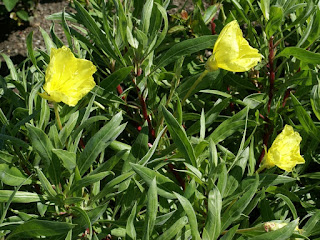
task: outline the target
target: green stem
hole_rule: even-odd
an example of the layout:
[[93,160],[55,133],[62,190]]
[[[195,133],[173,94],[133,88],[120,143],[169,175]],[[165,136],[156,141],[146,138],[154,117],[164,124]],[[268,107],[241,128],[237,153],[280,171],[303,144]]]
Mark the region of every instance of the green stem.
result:
[[56,119],[56,122],[60,130],[62,130],[62,126],[60,117],[58,107],[58,103],[54,102],[54,111]]
[[[251,227],[253,228],[240,229],[236,230],[236,233],[240,234],[254,230],[261,230],[261,227]],[[228,231],[228,230],[221,232],[221,235],[225,235]]]
[[206,70],[205,70],[193,84],[187,93],[184,97],[182,101],[181,100],[181,105],[183,105],[184,104],[186,100],[193,91],[202,80],[207,74],[210,71]]

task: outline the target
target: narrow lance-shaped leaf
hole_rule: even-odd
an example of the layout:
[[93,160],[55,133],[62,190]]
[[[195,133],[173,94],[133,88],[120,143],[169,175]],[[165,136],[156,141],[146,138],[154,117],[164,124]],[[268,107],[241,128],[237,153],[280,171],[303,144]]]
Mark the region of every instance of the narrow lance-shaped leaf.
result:
[[[12,201],[14,203],[24,203],[39,202],[42,200],[46,199],[46,197],[35,193],[29,192],[19,191],[17,192],[16,192]],[[11,196],[14,191],[12,190],[0,190],[0,202],[8,202]]]
[[31,139],[32,145],[34,149],[40,156],[42,160],[43,160],[46,167],[49,167],[51,163],[52,159],[52,152],[53,147],[51,142],[45,133],[40,129],[35,127],[30,124],[26,124],[27,130],[28,130],[30,139]]
[[182,127],[168,110],[164,107],[162,107],[162,111],[169,131],[172,137],[174,142],[177,146],[178,150],[182,153],[183,153],[188,163],[190,163],[192,166],[197,167],[195,154],[192,146],[190,142],[187,137],[185,130]]
[[276,58],[281,57],[287,57],[292,56],[300,60],[305,63],[315,64],[319,64],[320,60],[320,53],[315,53],[301,48],[293,47],[285,47],[276,57]]
[[179,219],[168,229],[157,238],[155,239],[158,240],[166,240],[173,239],[173,238],[188,222],[188,218],[185,216]]
[[202,36],[200,37],[186,40],[182,42],[178,43],[172,47],[157,61],[157,65],[156,66],[153,70],[163,67],[183,56],[187,55],[209,48],[213,48],[215,42],[217,38],[217,36]]
[[157,191],[156,178],[154,178],[151,183],[148,192],[148,197],[147,208],[147,212],[146,219],[144,225],[144,234],[142,240],[149,240],[153,230],[155,223],[158,210],[158,198]]
[[189,200],[182,196],[176,193],[174,193],[178,199],[187,215],[190,224],[192,235],[192,239],[199,240],[201,240],[200,233],[199,233],[197,220],[195,212]]
[[102,128],[90,139],[86,145],[86,147],[80,156],[77,163],[79,168],[80,174],[83,175],[88,169],[91,165],[96,159],[99,154],[108,146],[115,136],[117,136],[123,129],[117,127],[120,125],[122,118],[121,112],[120,112],[116,115]]
[[320,141],[320,132],[318,128],[315,125],[313,121],[309,115],[301,104],[295,96],[291,93],[291,98],[293,102],[295,111],[298,118],[305,131],[318,141]]
[[173,181],[167,177],[155,171],[137,164],[129,164],[133,167],[132,168],[147,184],[149,186],[154,178],[156,178],[157,182],[157,191],[160,196],[170,199],[172,199],[176,198],[174,194],[171,192],[177,192],[182,194],[182,192],[180,188]]
[[222,202],[222,198],[220,193],[217,187],[215,187],[209,192],[208,201],[208,211],[206,223],[203,233],[202,239],[205,240],[213,240],[217,239],[220,234],[221,228],[221,216]]
[[95,40],[96,40],[97,45],[118,62],[122,64],[122,63],[116,54],[111,46],[109,41],[97,25],[94,20],[91,16],[79,2],[75,0],[74,2],[77,13],[81,19],[83,23],[90,32]]
[[22,236],[25,238],[30,238],[42,236],[48,236],[46,237],[56,236],[69,233],[67,232],[75,226],[71,224],[64,222],[49,221],[45,220],[39,220],[35,219],[18,226],[9,236],[7,239],[17,239],[17,237],[21,237]]
[[126,239],[132,240],[136,240],[136,232],[134,224],[134,222],[136,215],[137,204],[136,201],[131,211],[131,213],[128,219],[126,226]]
[[247,190],[240,199],[224,212],[223,211],[222,216],[221,223],[222,227],[221,229],[222,231],[229,227],[232,223],[240,217],[242,212],[243,212],[255,194],[257,190],[259,183],[259,175],[256,175],[255,181],[254,182]]
[[11,167],[7,164],[3,163],[5,164],[0,164],[0,179],[4,184],[12,186],[18,186],[21,184],[29,184],[32,182],[31,179],[27,179],[27,177],[17,168],[13,166]]

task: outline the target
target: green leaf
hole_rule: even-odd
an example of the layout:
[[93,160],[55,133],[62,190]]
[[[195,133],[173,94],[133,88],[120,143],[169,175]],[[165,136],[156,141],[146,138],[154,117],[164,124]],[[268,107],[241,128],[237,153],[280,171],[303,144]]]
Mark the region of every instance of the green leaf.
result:
[[277,230],[266,233],[250,238],[250,240],[278,240],[289,239],[291,236],[293,232],[298,225],[298,219],[296,219],[284,227]]
[[320,22],[320,9],[318,8],[316,13],[315,14],[314,19],[310,33],[307,39],[308,44],[306,45],[309,46],[318,39],[319,39],[320,35],[320,27],[318,23]]
[[71,186],[70,193],[71,193],[80,189],[83,187],[93,184],[96,182],[100,181],[106,177],[107,176],[111,174],[113,172],[107,171],[105,172],[103,172],[95,174],[88,176],[87,176],[76,182]]
[[149,240],[154,228],[155,223],[157,215],[158,209],[158,196],[157,191],[156,178],[154,178],[151,183],[148,191],[147,200],[147,210],[146,217],[144,225],[144,231],[142,240]]
[[113,156],[109,159],[103,163],[98,167],[96,168],[87,175],[89,175],[96,174],[105,171],[111,171],[119,162],[125,155],[127,152],[127,150],[122,150],[117,153],[117,154]]
[[3,151],[0,150],[0,161],[4,162],[5,163],[11,164],[14,158],[15,157],[7,152]]
[[61,21],[62,27],[64,31],[65,34],[64,35],[66,36],[68,44],[70,49],[72,50],[72,42],[70,30],[65,18],[65,11],[63,11],[61,15]]
[[95,196],[91,198],[91,202],[89,203],[93,203],[98,200],[104,197],[108,194],[115,190],[114,187],[118,185],[129,178],[131,178],[134,174],[134,172],[132,170],[131,172],[125,173],[113,179],[105,185],[103,189]]
[[36,168],[39,179],[41,183],[41,185],[45,190],[51,197],[55,197],[57,194],[55,190],[53,189],[52,185],[49,181],[45,176],[42,171],[38,168]]
[[267,21],[269,20],[270,6],[270,0],[261,0],[260,5],[261,10],[264,16]]
[[30,124],[26,124],[27,129],[31,140],[33,149],[38,153],[43,161],[47,169],[50,165],[52,160],[52,151],[53,147],[47,135],[40,129],[35,127]]
[[183,193],[180,189],[172,180],[165,176],[155,171],[137,164],[132,164],[133,163],[130,164],[135,172],[146,182],[149,187],[155,177],[157,181],[157,191],[159,195],[165,198],[171,199],[176,198],[174,194],[171,192],[175,191],[173,192]]
[[217,13],[219,9],[219,5],[217,4],[213,5],[212,5],[207,8],[203,16],[203,20],[206,25],[209,24],[209,23]]
[[27,178],[19,169],[13,166],[11,168],[9,165],[5,164],[0,164],[0,179],[4,184],[12,186],[18,186],[23,183],[24,185],[29,184],[31,184],[31,179],[26,180]]
[[[222,110],[224,110],[230,104],[230,100],[231,99],[227,98],[221,101],[217,101],[215,105],[208,111],[206,111],[205,115],[206,125],[205,125],[207,129],[216,119],[217,119]],[[187,135],[193,135],[199,132],[200,128],[200,121],[197,121],[197,122],[190,126],[186,131]]]
[[186,40],[182,42],[176,44],[167,51],[157,62],[156,67],[154,67],[153,71],[159,68],[164,67],[170,63],[175,61],[179,58],[183,56],[189,55],[205,49],[208,48],[213,48],[215,42],[217,38],[217,36],[213,36],[209,35],[211,36],[202,36],[197,38],[191,39]]
[[307,236],[310,236],[313,232],[316,228],[317,230],[317,225],[320,221],[320,212],[318,209],[306,223],[303,227],[303,234]]
[[[35,193],[19,191],[14,195],[14,197],[12,201],[14,203],[25,203],[38,202],[44,200],[44,197]],[[0,202],[9,202],[7,201],[11,198],[10,197],[14,191],[10,190],[0,190]]]
[[119,58],[115,53],[114,50],[110,44],[110,42],[106,36],[97,25],[92,17],[78,1],[74,1],[75,7],[76,8],[78,17],[80,18],[83,25],[88,29],[92,36],[92,37],[97,45],[99,47],[103,50],[111,57],[116,60],[116,62],[122,63]]
[[220,240],[233,240],[234,238],[234,234],[235,236],[237,229],[238,231],[239,225],[239,224],[235,226],[230,229],[229,229],[225,235],[222,236]]
[[315,140],[320,141],[320,131],[315,125],[313,121],[309,115],[301,104],[295,96],[291,93],[290,93],[293,104],[295,111],[296,115],[298,118],[304,130],[311,136],[315,139]]
[[[157,40],[155,44],[152,48],[150,48],[148,52],[150,52],[152,51],[159,46],[163,41],[167,35],[169,24],[168,18],[167,15],[168,15],[166,9],[163,7],[157,2],[155,2],[156,5],[162,17],[164,22],[164,26],[161,32],[158,36]],[[159,31],[158,28],[157,30]]]
[[205,240],[213,240],[217,239],[220,234],[221,228],[221,216],[222,202],[222,198],[220,193],[217,187],[215,187],[209,192],[208,201],[208,210],[206,224],[203,233],[202,239]]
[[182,196],[177,193],[174,192],[175,195],[178,199],[183,208],[186,213],[187,214],[190,226],[191,227],[192,239],[201,240],[200,233],[199,233],[197,220],[195,212],[189,200]]
[[87,213],[82,209],[78,207],[72,207],[71,209],[76,212],[77,216],[78,226],[76,227],[80,230],[79,231],[87,230],[87,229],[89,230],[89,234],[88,239],[92,239],[92,224],[90,219]]
[[[19,76],[13,63],[11,59],[6,54],[2,53],[1,54],[6,63],[8,68],[10,71],[11,78],[14,80],[19,80]],[[8,0],[10,1],[12,0]]]
[[188,223],[188,218],[185,216],[179,219],[168,229],[157,238],[155,239],[158,240],[166,240],[173,239],[174,236]]
[[62,144],[64,145],[66,141],[70,135],[76,125],[79,115],[79,111],[76,111],[76,112],[70,115],[69,118],[68,122],[64,125],[62,130],[59,133],[59,137]]
[[161,140],[162,136],[165,131],[165,129],[166,128],[162,129],[159,133],[157,137],[153,143],[151,148],[149,150],[138,163],[143,166],[144,165],[146,165],[153,155],[156,150],[160,140]]
[[131,67],[127,67],[121,68],[118,70],[114,72],[101,82],[100,85],[101,88],[105,89],[106,92],[111,92],[115,91],[116,87],[126,79],[133,69],[132,65]]
[[320,119],[320,91],[319,84],[313,87],[310,96],[310,100],[312,108],[312,109],[314,113],[318,119],[319,121]]
[[36,68],[39,72],[40,73],[43,75],[45,74],[39,69],[36,58],[35,58],[32,41],[33,41],[33,31],[31,31],[28,35],[26,39],[26,43],[29,57],[31,61]]
[[132,240],[136,240],[136,231],[134,226],[134,222],[136,215],[137,204],[135,201],[135,203],[128,218],[126,226],[126,239]]
[[16,239],[17,237],[22,238],[29,238],[43,236],[51,237],[52,236],[56,236],[64,234],[66,235],[69,231],[71,229],[75,226],[74,225],[69,223],[64,222],[60,222],[43,220],[38,220],[34,219],[18,226],[8,237],[7,239]]
[[164,107],[162,107],[162,111],[169,131],[174,142],[177,146],[178,150],[182,153],[183,153],[188,163],[190,163],[192,166],[197,167],[196,159],[194,151],[192,146],[190,142],[187,137],[185,130],[182,127],[168,110]]
[[266,28],[266,32],[268,39],[272,36],[273,36],[276,31],[280,30],[281,24],[282,26],[283,14],[283,9],[281,6],[273,5],[270,9],[270,18],[267,24]]
[[28,149],[30,147],[27,143],[19,139],[18,138],[3,134],[0,134],[0,138],[1,140],[5,140],[9,141],[16,146],[23,147],[21,148]]
[[236,220],[241,216],[241,214],[245,209],[255,194],[257,190],[259,183],[259,175],[256,175],[254,183],[249,186],[243,196],[224,212],[222,214],[222,218],[221,222],[222,227],[221,230],[225,230],[226,229]]
[[54,153],[57,157],[62,163],[65,168],[71,172],[75,169],[76,165],[76,153],[67,151],[66,150],[58,149],[52,149],[53,155]]
[[150,22],[151,15],[153,7],[153,0],[146,0],[144,5],[143,7],[141,19],[142,27],[142,31],[146,34],[148,34]]
[[118,114],[117,114],[102,128],[89,140],[83,152],[81,153],[77,163],[79,168],[80,174],[81,175],[82,175],[87,171],[98,156],[119,134],[123,131],[124,127],[123,125],[119,126],[122,120],[122,116],[120,111]]
[[23,10],[20,10],[16,12],[17,16],[24,21],[29,21],[29,16],[28,12],[27,12]]
[[242,178],[246,168],[249,157],[249,147],[247,147],[241,154],[238,160],[230,171],[229,174],[227,182],[227,185],[223,196],[228,196],[232,195],[237,188],[241,182]]
[[294,205],[290,199],[291,198],[289,198],[286,196],[282,194],[276,194],[275,197],[281,198],[287,205],[289,208],[292,214],[293,218],[293,219],[297,219],[298,217],[297,212]]
[[246,117],[248,111],[248,107],[246,107],[235,115],[224,121],[215,129],[207,139],[207,140],[211,140],[216,144],[222,141],[231,135],[236,131],[240,129],[244,129],[246,121],[242,120]]
[[276,58],[281,57],[287,57],[292,56],[300,60],[305,63],[316,64],[314,65],[319,64],[320,60],[320,53],[315,53],[301,48],[293,47],[285,47],[277,56],[276,54]]
[[8,12],[11,12],[18,2],[20,0],[3,0],[3,2]]
[[40,27],[40,31],[44,40],[44,41],[47,51],[48,54],[50,57],[51,51],[52,48],[56,48],[56,46],[52,40],[51,39],[48,33]]

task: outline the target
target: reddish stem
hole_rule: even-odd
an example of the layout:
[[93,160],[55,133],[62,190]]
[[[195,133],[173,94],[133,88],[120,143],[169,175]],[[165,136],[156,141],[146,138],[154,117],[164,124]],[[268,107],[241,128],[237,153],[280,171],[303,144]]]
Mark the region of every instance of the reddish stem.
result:
[[[155,132],[152,126],[152,124],[147,111],[147,107],[146,102],[143,97],[139,88],[136,84],[136,82],[134,78],[133,81],[134,85],[135,83],[136,91],[137,91],[141,106],[142,113],[144,118],[144,120],[146,120],[148,124],[149,132],[153,139],[155,139]],[[138,68],[138,70],[136,74],[136,77],[140,76],[142,73],[142,69],[140,68]]]
[[215,35],[216,34],[215,27],[216,29],[216,24],[214,22],[215,17],[214,16],[211,20],[211,23],[210,21],[212,35]]
[[282,107],[285,107],[287,101],[290,95],[290,93],[292,89],[288,88],[285,93],[282,104]]
[[[269,53],[268,57],[269,77],[269,82],[270,86],[269,87],[269,98],[267,108],[267,116],[263,119],[268,122],[265,126],[265,133],[263,139],[263,144],[266,148],[268,146],[268,142],[271,134],[273,130],[273,128],[270,124],[270,122],[268,118],[268,114],[270,113],[271,105],[274,93],[275,74],[274,63],[274,59],[275,53],[274,51],[275,47],[273,42],[275,37],[271,36],[269,40]],[[265,148],[263,148],[257,163],[256,168],[258,169],[259,166],[265,155]]]
[[270,113],[271,105],[272,100],[274,91],[275,74],[274,67],[274,46],[273,42],[274,38],[272,35],[269,41],[269,54],[268,58],[269,62],[269,80],[270,84],[269,91],[268,111],[268,113]]

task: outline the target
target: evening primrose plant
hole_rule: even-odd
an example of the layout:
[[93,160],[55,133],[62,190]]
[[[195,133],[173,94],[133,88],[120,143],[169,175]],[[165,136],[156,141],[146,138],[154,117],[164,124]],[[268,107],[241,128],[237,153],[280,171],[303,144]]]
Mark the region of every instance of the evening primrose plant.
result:
[[[175,8],[170,1],[151,0],[143,1],[108,1],[92,0],[84,5],[74,0],[72,13],[60,12],[47,17],[54,22],[50,32],[40,29],[46,49],[33,49],[33,32],[27,36],[28,59],[15,67],[9,57],[2,55],[10,71],[10,75],[0,77],[0,118],[1,122],[0,145],[0,239],[131,239],[152,240],[188,239],[221,240],[316,239],[320,238],[318,189],[319,173],[319,62],[320,10],[318,1],[214,1],[205,6],[202,1],[193,1],[193,11]],[[66,41],[59,39],[54,30],[57,24],[61,24],[66,36]]]

